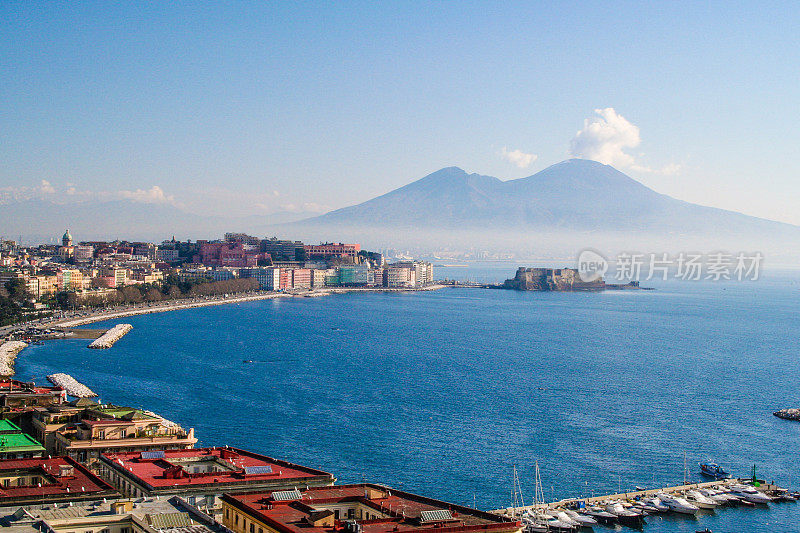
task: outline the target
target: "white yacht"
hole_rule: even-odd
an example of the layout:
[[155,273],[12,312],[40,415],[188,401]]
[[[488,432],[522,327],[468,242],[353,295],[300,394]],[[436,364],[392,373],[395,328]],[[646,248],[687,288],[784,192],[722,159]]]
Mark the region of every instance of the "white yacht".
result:
[[737,496],[749,502],[759,504],[766,504],[772,500],[772,498],[748,485],[743,485],[739,484],[731,487],[733,493]]
[[694,515],[698,512],[699,508],[685,500],[684,498],[661,493],[658,494],[658,499],[672,511],[684,514],[689,514]]
[[665,512],[671,509],[666,505],[657,497],[651,497],[649,498],[645,498],[643,501],[645,504],[656,509],[660,512]]
[[686,494],[688,501],[699,508],[704,509],[713,509],[717,508],[720,504],[697,490],[689,490]]
[[566,510],[565,513],[569,516],[575,521],[579,523],[583,527],[591,527],[598,524],[598,521],[591,517],[573,510]]

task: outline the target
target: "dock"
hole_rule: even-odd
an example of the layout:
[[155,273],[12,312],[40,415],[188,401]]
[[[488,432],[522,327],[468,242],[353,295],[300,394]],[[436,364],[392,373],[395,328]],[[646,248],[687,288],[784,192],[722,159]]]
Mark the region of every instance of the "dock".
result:
[[574,531],[599,524],[615,528],[621,525],[641,530],[647,524],[646,517],[663,513],[677,513],[681,515],[695,515],[704,510],[721,510],[726,507],[743,505],[753,507],[782,502],[796,502],[800,497],[800,493],[790,493],[787,489],[752,478],[729,478],[704,482],[690,483],[674,486],[646,489],[581,498],[568,498],[548,503],[537,502],[532,505],[498,509],[490,512],[503,517],[522,521],[527,533],[538,531]]
[[[569,498],[540,505],[532,505],[499,509],[490,511],[495,514],[506,516],[514,516],[543,507],[550,509],[566,508],[573,507],[581,501],[587,506],[614,500],[634,500],[654,496],[659,493],[674,494],[681,494],[687,491],[700,488],[722,489],[733,483],[745,483],[750,480],[728,479],[722,479],[713,481],[693,483],[682,485],[625,492],[582,498]],[[775,490],[779,487],[764,484],[761,486],[762,490]]]

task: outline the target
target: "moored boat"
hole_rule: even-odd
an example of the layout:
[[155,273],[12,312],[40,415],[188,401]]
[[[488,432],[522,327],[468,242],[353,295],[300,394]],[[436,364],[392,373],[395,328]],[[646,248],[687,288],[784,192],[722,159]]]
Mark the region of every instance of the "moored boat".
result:
[[730,474],[722,469],[718,464],[714,463],[699,463],[701,474],[716,479],[725,479],[730,478]]
[[694,515],[698,512],[699,508],[685,500],[684,498],[661,493],[658,496],[659,500],[669,507],[671,511],[683,514],[687,514]]

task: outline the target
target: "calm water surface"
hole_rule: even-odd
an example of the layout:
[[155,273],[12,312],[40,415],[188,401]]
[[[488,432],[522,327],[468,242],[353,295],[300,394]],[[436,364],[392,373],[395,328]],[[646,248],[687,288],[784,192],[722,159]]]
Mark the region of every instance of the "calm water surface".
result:
[[[800,347],[800,276],[783,273],[750,283],[659,282],[657,291],[555,294],[452,288],[429,293],[340,295],[321,298],[273,300],[132,317],[133,331],[109,351],[87,350],[85,341],[58,341],[28,348],[16,363],[20,378],[42,380],[49,373],[65,371],[99,392],[105,401],[148,408],[195,430],[203,445],[234,445],[331,471],[343,482],[373,481],[482,508],[496,508],[510,504],[512,465],[516,465],[528,500],[533,494],[533,463],[539,460],[547,499],[681,482],[685,452],[691,478],[697,479],[697,462],[712,459],[743,476],[756,464],[759,475],[796,488],[800,479],[800,425],[772,417],[774,409],[800,405]],[[725,509],[695,519],[650,517],[645,531],[798,531],[798,504],[777,504],[758,510]],[[514,271],[506,266],[473,272],[470,278],[492,282]]]

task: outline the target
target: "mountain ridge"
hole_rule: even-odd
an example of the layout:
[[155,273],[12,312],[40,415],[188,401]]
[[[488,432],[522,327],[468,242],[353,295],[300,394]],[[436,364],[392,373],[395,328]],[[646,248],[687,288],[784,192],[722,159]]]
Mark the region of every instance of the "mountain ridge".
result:
[[404,227],[426,227],[434,229],[563,229],[577,231],[607,231],[661,233],[727,233],[739,231],[800,230],[798,226],[742,214],[737,212],[686,202],[655,191],[611,166],[585,159],[569,159],[550,166],[530,176],[504,181],[495,177],[469,173],[458,167],[446,167],[401,187],[361,203],[297,222],[292,225],[339,225],[377,227],[387,222]]

